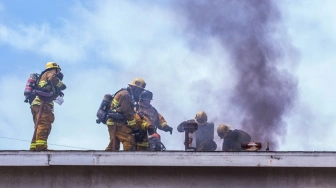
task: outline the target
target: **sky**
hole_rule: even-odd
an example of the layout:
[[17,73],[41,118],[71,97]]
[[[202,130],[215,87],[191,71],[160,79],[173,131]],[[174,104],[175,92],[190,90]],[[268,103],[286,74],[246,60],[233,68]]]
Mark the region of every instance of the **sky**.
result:
[[[57,150],[104,150],[109,142],[107,127],[103,124],[95,124],[97,110],[105,94],[112,94],[125,87],[135,78],[140,77],[147,82],[146,88],[154,93],[152,104],[165,118],[170,126],[174,128],[173,135],[163,132],[159,132],[167,150],[183,150],[184,134],[177,132],[176,127],[184,120],[193,119],[198,111],[204,110],[208,115],[208,121],[214,122],[216,129],[219,124],[228,124],[234,129],[242,129],[251,133],[253,141],[265,143],[271,142],[270,149],[281,151],[335,151],[336,115],[335,109],[336,99],[336,90],[334,85],[336,65],[336,26],[335,1],[331,0],[266,1],[265,14],[259,18],[255,10],[263,6],[258,6],[259,1],[235,4],[230,1],[216,1],[212,4],[201,0],[180,2],[176,0],[168,1],[164,0],[160,1],[103,0],[99,1],[85,0],[33,1],[15,0],[0,0],[0,81],[2,88],[0,92],[0,150],[28,150],[34,126],[29,106],[24,100],[23,91],[30,73],[41,72],[48,61],[54,61],[61,66],[67,88],[64,92],[64,103],[60,106],[55,104],[55,120],[48,140],[49,148]],[[247,53],[256,49],[266,57],[264,66],[273,71],[265,77],[255,76],[264,81],[273,79],[277,81],[266,87],[255,87],[254,77],[249,78],[245,68],[239,69],[246,62],[254,62],[257,57],[248,59]],[[276,109],[281,109],[269,127],[263,120],[273,108],[268,106],[260,110],[261,114],[254,114],[250,104],[257,105],[265,99],[272,101],[266,104],[277,104]],[[248,49],[243,41],[257,36],[258,40]],[[215,130],[214,136],[219,152],[222,143]],[[260,25],[249,24],[256,17],[261,19]],[[254,92],[250,93],[242,83],[240,78],[246,78],[244,83]],[[217,18],[226,19],[218,22]],[[244,61],[237,61],[240,57]]]

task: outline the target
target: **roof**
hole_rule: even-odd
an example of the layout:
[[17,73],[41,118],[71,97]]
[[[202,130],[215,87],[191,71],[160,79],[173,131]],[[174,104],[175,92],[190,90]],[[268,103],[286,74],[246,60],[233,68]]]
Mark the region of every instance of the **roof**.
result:
[[181,151],[148,152],[120,151],[115,152],[95,151],[79,151],[75,150],[63,151],[46,151],[42,152],[22,151],[14,151],[0,151],[0,166],[49,166],[62,165],[97,166],[174,166],[217,167],[336,167],[336,152],[268,152],[264,151],[250,152],[203,152]]

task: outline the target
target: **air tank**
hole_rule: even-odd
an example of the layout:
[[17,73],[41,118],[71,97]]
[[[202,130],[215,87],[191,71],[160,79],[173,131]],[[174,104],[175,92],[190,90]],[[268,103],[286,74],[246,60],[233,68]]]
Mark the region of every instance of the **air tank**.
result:
[[100,106],[98,110],[96,115],[98,119],[97,118],[96,123],[100,123],[101,122],[105,124],[106,123],[106,119],[107,113],[110,107],[111,102],[113,98],[114,97],[110,94],[105,94]]
[[24,103],[25,102],[27,103],[36,86],[36,81],[38,78],[38,74],[36,73],[32,74],[31,73],[27,81],[24,92],[25,99]]

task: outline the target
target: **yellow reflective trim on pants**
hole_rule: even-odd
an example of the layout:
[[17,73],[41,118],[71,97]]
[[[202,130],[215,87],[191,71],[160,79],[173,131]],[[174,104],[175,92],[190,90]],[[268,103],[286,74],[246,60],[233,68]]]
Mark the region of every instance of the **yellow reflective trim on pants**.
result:
[[132,119],[134,120],[127,121],[129,126],[133,126],[136,125],[136,119]]
[[46,146],[47,145],[47,141],[43,140],[36,140],[36,146]]
[[162,124],[161,122],[161,127],[163,127],[167,125],[167,122],[163,122]]
[[31,106],[36,105],[40,105],[41,103],[41,99],[40,101],[39,97],[35,97],[35,98],[31,104]]
[[149,143],[147,142],[139,142],[138,141],[137,146],[145,147],[149,147]]
[[35,149],[36,147],[36,143],[31,143],[30,148],[31,149]]

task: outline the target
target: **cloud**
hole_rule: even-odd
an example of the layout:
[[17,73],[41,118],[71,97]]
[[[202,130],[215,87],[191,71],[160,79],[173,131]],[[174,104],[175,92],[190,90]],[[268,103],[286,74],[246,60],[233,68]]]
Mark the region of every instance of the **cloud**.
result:
[[72,43],[67,42],[73,40],[64,35],[59,35],[57,31],[53,31],[47,23],[42,25],[28,25],[30,26],[23,25],[19,25],[14,28],[7,27],[3,25],[0,25],[0,42],[8,45],[20,51],[26,51],[34,53],[40,56],[45,56],[62,61],[72,62],[76,62],[82,59],[84,53],[80,49],[78,46],[79,44]]

